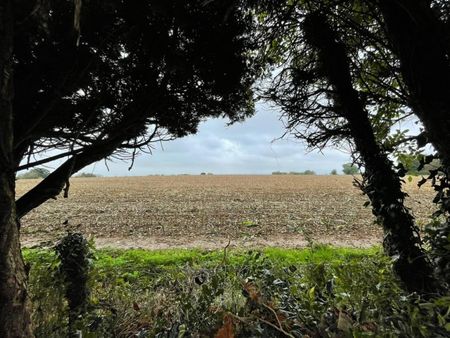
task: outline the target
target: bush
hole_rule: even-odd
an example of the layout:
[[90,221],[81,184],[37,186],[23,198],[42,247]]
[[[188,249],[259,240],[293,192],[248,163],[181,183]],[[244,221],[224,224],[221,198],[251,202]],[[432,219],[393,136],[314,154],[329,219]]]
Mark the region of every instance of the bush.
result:
[[345,175],[356,175],[360,172],[358,167],[356,166],[351,163],[347,163],[343,164],[343,170],[342,170]]
[[34,179],[45,178],[50,175],[50,171],[44,168],[34,168],[23,174],[18,175],[17,178],[18,179]]
[[438,159],[434,159],[429,163],[422,165],[421,164],[426,157],[422,155],[417,156],[413,155],[405,154],[400,154],[398,157],[399,162],[405,169],[407,171],[406,174],[416,176],[422,175],[423,176],[427,176],[430,174],[430,170],[434,170],[438,169],[441,165],[441,161]]
[[330,175],[338,175],[337,171],[338,170],[334,169],[330,172]]
[[68,233],[58,244],[55,248],[61,263],[59,268],[65,287],[65,297],[68,303],[69,316],[68,317],[68,329],[70,337],[75,333],[76,329],[81,329],[84,327],[77,327],[77,323],[88,310],[89,298],[90,291],[88,286],[88,282],[91,258],[89,244],[81,233]]
[[[405,293],[392,273],[391,261],[376,250],[338,249],[320,246],[302,250],[267,249],[263,251],[204,252],[192,250],[145,251],[141,250],[100,250],[95,253],[97,258],[90,272],[92,303],[82,329],[84,337],[188,337],[196,336],[213,337],[228,329],[229,337],[285,337],[284,331],[295,337],[305,336],[316,337],[446,337],[450,329],[448,312],[450,297],[422,299],[418,296]],[[41,250],[25,250],[25,258],[32,266],[30,273],[30,292],[33,302],[33,317],[38,328],[37,337],[64,337],[68,320],[62,316],[58,307],[64,295],[59,279],[53,279],[50,272],[55,269],[55,255]]]
[[298,173],[301,175],[315,175],[316,173],[312,170],[306,170],[303,172]]
[[273,174],[271,175],[287,175],[288,173],[287,172],[276,171],[271,173]]

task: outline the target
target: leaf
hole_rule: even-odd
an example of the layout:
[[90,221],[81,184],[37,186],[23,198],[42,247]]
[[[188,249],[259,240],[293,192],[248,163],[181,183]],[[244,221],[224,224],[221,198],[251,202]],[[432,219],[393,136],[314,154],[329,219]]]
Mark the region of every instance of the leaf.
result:
[[450,332],[450,323],[448,323],[443,327],[445,328],[447,332]]
[[257,287],[251,282],[246,282],[243,288],[244,297],[245,296],[249,298],[253,301],[259,304],[261,295]]
[[337,324],[337,328],[342,331],[345,332],[350,332],[351,329],[353,325],[353,322],[351,318],[344,312],[341,311],[340,310]]
[[249,228],[256,227],[258,226],[258,223],[250,220],[245,220],[247,221],[243,221],[242,224],[243,225]]
[[185,324],[181,324],[178,328],[178,338],[182,338],[185,337],[186,331],[187,333],[187,328]]
[[313,301],[315,300],[315,287],[313,287],[309,289],[308,294],[310,300]]
[[223,325],[217,332],[214,337],[217,338],[232,338],[236,337],[234,335],[233,321],[231,316],[225,314],[223,322],[224,321]]

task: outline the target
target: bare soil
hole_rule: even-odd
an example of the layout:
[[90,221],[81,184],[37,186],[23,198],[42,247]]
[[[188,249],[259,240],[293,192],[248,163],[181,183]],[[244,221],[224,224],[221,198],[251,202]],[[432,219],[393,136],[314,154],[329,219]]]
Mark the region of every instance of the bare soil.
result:
[[[23,246],[51,245],[69,231],[78,231],[94,239],[98,247],[163,249],[168,248],[196,248],[213,249],[229,246],[249,248],[265,246],[294,247],[303,247],[311,243],[324,243],[342,246],[366,247],[381,243],[382,232],[371,213],[370,208],[362,206],[366,199],[354,185],[352,176],[226,176],[209,175],[205,176],[163,176],[104,178],[72,178],[69,199],[50,200],[22,219],[22,242]],[[431,202],[433,194],[432,188],[422,186],[419,190],[415,180],[405,184],[405,190],[409,195],[407,205],[411,208],[419,226],[426,224],[434,207]],[[36,180],[18,180],[17,187],[19,196],[39,182]]]

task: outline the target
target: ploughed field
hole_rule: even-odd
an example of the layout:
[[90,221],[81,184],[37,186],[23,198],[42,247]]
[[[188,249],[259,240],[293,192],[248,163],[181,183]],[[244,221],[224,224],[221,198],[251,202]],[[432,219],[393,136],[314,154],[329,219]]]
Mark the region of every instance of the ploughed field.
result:
[[[354,185],[352,176],[299,176],[295,175],[255,176],[229,176],[207,175],[203,176],[164,176],[101,178],[72,178],[68,199],[61,196],[56,200],[51,200],[33,211],[22,220],[22,241],[24,245],[31,246],[46,242],[53,242],[64,235],[66,231],[77,231],[93,237],[97,246],[128,247],[140,247],[154,249],[173,247],[187,247],[220,248],[228,245],[245,247],[268,246],[300,247],[312,243],[329,243],[345,246],[368,246],[382,242],[382,233],[371,213],[370,207],[363,206],[366,199]],[[410,196],[407,201],[420,226],[425,225],[434,207],[431,202],[434,191],[428,186],[417,187],[417,178],[405,185],[405,190]],[[39,180],[18,180],[17,187],[19,197],[36,184]]]

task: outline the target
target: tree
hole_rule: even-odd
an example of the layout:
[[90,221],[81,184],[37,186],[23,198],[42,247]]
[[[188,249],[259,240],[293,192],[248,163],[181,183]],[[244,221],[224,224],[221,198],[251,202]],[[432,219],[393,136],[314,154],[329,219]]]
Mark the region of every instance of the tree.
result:
[[[0,337],[31,337],[28,300],[26,293],[26,275],[19,242],[19,219],[50,198],[55,198],[63,190],[66,198],[69,191],[69,178],[85,166],[108,157],[134,158],[140,151],[151,150],[152,142],[172,139],[196,132],[198,122],[207,117],[227,116],[234,122],[253,113],[252,91],[251,86],[257,73],[249,53],[252,45],[248,32],[253,22],[238,1],[230,3],[195,1],[148,1],[131,3],[119,1],[91,2],[71,1],[42,1],[37,5],[23,1],[5,0],[0,6],[0,305]],[[62,158],[67,159],[47,177],[15,202],[15,172],[38,166]]]
[[50,171],[44,168],[32,168],[31,170],[23,174],[17,176],[17,179],[30,179],[45,178],[50,175]]
[[[429,238],[438,272],[447,287],[450,274],[450,131],[450,64],[449,60],[450,48],[448,41],[450,36],[449,21],[449,5],[447,1],[428,1],[424,0],[412,1],[401,0],[397,1],[379,0],[378,5],[384,21],[391,51],[398,57],[401,73],[409,93],[409,102],[415,113],[421,120],[429,140],[437,151],[437,156],[441,161],[441,167],[431,171],[429,177],[436,192],[436,196],[433,201],[438,204],[438,209],[432,216],[442,215],[444,220],[440,223],[432,223],[430,229],[432,234]],[[420,168],[431,161],[431,157],[426,161],[421,163]]]
[[359,172],[359,168],[353,164],[351,163],[347,163],[343,164],[343,170],[342,170],[345,175],[357,175]]
[[[330,144],[337,145],[346,141],[354,150],[353,154],[356,162],[365,168],[362,182],[356,181],[359,186],[369,199],[373,213],[383,227],[385,234],[384,246],[386,253],[395,258],[394,267],[395,271],[409,291],[427,292],[435,290],[436,284],[432,276],[432,269],[420,244],[421,243],[413,218],[404,204],[405,194],[402,190],[400,178],[402,174],[396,171],[383,145],[381,136],[391,124],[392,113],[387,119],[385,109],[398,101],[389,93],[380,95],[380,83],[376,81],[373,85],[366,85],[367,63],[362,62],[360,56],[366,49],[366,39],[359,44],[358,34],[353,35],[347,24],[342,24],[342,20],[353,14],[344,3],[345,12],[337,12],[341,7],[338,1],[334,7],[328,1],[321,2],[287,3],[282,10],[276,9],[275,13],[264,18],[265,41],[269,40],[266,50],[269,58],[273,58],[278,67],[282,67],[277,73],[272,86],[263,96],[279,105],[288,121],[287,127],[297,137],[305,140],[310,147],[322,148]],[[389,122],[377,122],[380,116]]]
[[368,197],[372,206],[372,211],[383,226],[385,234],[384,249],[392,257],[397,257],[394,263],[394,269],[409,291],[434,291],[434,284],[431,277],[432,269],[424,257],[424,253],[420,246],[420,240],[417,236],[414,220],[404,205],[405,194],[401,191],[401,184],[398,174],[393,170],[391,162],[377,141],[373,129],[368,113],[360,94],[353,86],[351,76],[350,65],[345,45],[329,24],[326,16],[317,12],[313,12],[306,15],[304,25],[306,42],[316,49],[319,71],[329,83],[333,92],[331,103],[338,114],[347,120],[349,132],[364,165],[365,169],[360,187]]
[[334,169],[330,172],[330,175],[338,175],[337,171],[338,170]]

